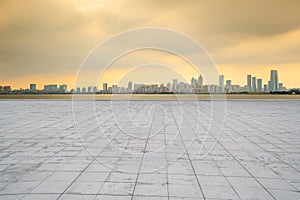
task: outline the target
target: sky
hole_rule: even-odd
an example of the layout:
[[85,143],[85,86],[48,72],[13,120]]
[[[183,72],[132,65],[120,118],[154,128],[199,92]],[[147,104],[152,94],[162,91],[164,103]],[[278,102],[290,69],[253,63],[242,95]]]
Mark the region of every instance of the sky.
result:
[[[28,88],[30,83],[36,83],[40,89],[46,83],[68,84],[69,88],[73,87],[79,67],[92,50],[99,44],[114,35],[127,30],[146,27],[158,27],[171,29],[182,33],[192,38],[205,48],[220,73],[225,75],[225,79],[231,79],[233,84],[245,85],[247,73],[259,77],[266,83],[269,79],[271,69],[279,69],[279,79],[286,87],[300,87],[300,15],[299,11],[300,1],[296,0],[281,1],[277,0],[246,0],[242,1],[234,0],[205,0],[185,1],[167,0],[163,1],[153,0],[128,0],[124,1],[94,0],[0,0],[0,85],[10,85],[14,88]],[[100,81],[116,84],[131,78],[135,81],[158,82],[168,82],[172,78],[170,74],[177,74],[184,80],[188,80],[193,76],[199,76],[189,64],[172,55],[163,52],[142,51],[135,52],[119,60],[105,74]],[[141,63],[162,63],[162,65],[154,64],[142,65],[154,69],[150,74],[148,69],[139,69],[134,73],[128,68]],[[167,65],[172,66],[177,73],[169,73]],[[132,72],[130,76],[126,73]]]

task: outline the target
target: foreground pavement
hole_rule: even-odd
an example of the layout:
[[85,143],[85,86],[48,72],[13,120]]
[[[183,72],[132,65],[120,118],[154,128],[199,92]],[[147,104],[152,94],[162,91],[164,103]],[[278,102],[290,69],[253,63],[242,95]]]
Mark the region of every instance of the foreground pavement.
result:
[[0,199],[66,199],[141,200],[168,199],[175,200],[184,199],[188,200],[201,199],[292,199],[300,199],[300,101],[249,100],[220,102],[200,101],[133,101],[129,102],[123,101],[79,101],[72,106],[72,101],[23,100],[17,101],[0,101]]

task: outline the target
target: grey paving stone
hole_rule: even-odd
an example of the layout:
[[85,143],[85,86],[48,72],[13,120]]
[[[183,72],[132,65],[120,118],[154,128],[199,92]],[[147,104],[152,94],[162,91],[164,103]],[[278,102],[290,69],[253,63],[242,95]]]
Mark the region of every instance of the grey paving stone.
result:
[[236,199],[289,200],[299,199],[300,189],[300,101],[271,100],[267,101],[227,101],[227,114],[221,136],[218,128],[223,121],[221,102],[213,102],[216,110],[211,120],[211,101],[182,101],[180,105],[175,101],[134,101],[130,102],[118,101],[96,101],[93,107],[94,102],[80,101],[72,110],[72,101],[25,101],[0,101],[0,199],[55,199],[154,200]]
[[97,182],[87,181],[83,182],[77,181],[73,183],[66,192],[66,193],[75,194],[80,194],[87,195],[91,194],[96,196],[102,187],[104,183],[102,182]]
[[22,200],[49,200],[58,199],[60,195],[58,194],[26,194],[23,198],[22,196]]
[[31,193],[45,193],[56,194],[60,194],[64,192],[71,183],[69,180],[68,182],[62,181],[44,181],[31,191]]

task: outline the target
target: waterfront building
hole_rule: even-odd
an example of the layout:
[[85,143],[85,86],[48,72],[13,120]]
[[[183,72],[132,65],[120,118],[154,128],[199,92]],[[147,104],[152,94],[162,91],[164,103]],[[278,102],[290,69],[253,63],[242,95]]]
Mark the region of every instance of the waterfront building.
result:
[[251,85],[252,81],[252,77],[251,79],[252,75],[247,75],[247,82],[248,92],[251,92],[252,90],[252,83]]
[[37,87],[37,85],[35,84],[30,84],[30,91],[36,91]]
[[278,82],[278,71],[276,70],[271,70],[270,78],[270,82],[269,89],[271,92],[276,91],[278,91],[278,85],[279,87]]
[[256,77],[252,77],[252,92],[256,92],[257,88],[256,81]]
[[107,92],[108,90],[108,84],[107,83],[103,83],[103,91]]
[[262,79],[257,79],[257,92],[262,92]]
[[44,85],[44,92],[57,92],[58,90],[58,88],[56,84],[51,84],[49,85]]

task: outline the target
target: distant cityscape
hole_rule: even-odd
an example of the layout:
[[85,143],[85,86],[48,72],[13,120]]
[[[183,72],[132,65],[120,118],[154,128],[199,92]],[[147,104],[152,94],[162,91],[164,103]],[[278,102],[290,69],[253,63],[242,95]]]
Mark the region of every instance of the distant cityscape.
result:
[[120,87],[117,85],[113,85],[109,86],[108,83],[103,83],[101,90],[96,86],[81,87],[69,90],[66,84],[59,85],[53,84],[44,85],[44,88],[40,90],[37,89],[37,84],[31,83],[27,89],[12,89],[11,86],[0,86],[0,94],[73,94],[71,93],[80,94],[94,94],[92,93],[101,94],[166,94],[170,93],[187,94],[227,93],[299,93],[299,88],[287,89],[284,84],[279,82],[278,70],[271,70],[270,75],[270,80],[265,84],[263,84],[263,80],[249,74],[246,78],[246,85],[242,86],[232,84],[232,80],[225,80],[224,74],[219,76],[219,84],[205,85],[202,75],[197,78],[192,77],[190,83],[183,82],[179,82],[178,79],[173,79],[172,83],[163,84],[153,84],[149,85],[141,83],[132,84],[134,83],[129,80],[127,87]]

